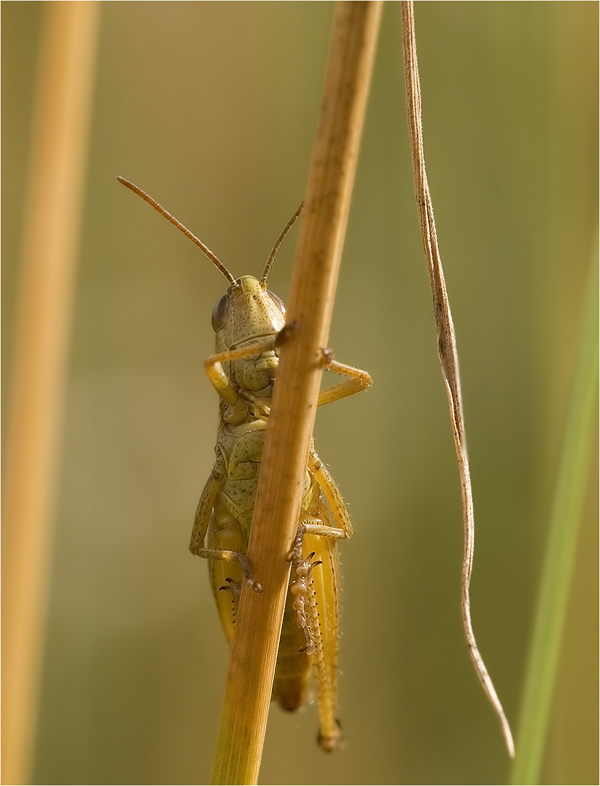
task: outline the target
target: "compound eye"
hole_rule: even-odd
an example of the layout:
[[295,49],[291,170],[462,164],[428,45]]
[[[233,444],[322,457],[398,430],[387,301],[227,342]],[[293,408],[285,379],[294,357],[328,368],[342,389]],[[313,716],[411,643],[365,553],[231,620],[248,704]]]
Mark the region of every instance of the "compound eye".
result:
[[212,326],[214,331],[216,332],[224,327],[228,315],[230,300],[229,293],[225,293],[217,303],[212,314]]
[[286,313],[286,309],[284,304],[282,300],[275,294],[271,291],[269,289],[268,294],[284,315]]

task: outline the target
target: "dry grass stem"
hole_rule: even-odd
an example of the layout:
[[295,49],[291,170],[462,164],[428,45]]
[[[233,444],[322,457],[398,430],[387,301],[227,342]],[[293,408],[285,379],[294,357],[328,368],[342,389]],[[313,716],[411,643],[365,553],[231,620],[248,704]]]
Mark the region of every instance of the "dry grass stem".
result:
[[381,2],[339,2],[336,6],[334,26],[317,135],[314,148],[288,310],[288,323],[295,326],[282,348],[265,445],[248,553],[255,579],[263,586],[263,593],[256,593],[244,582],[233,640],[212,779],[212,783],[257,783],[290,568],[286,558],[295,535],[322,371],[321,351],[327,344],[330,321],[373,63],[381,10]]
[[408,120],[415,192],[432,296],[438,344],[438,353],[447,392],[460,477],[463,508],[464,536],[464,550],[462,574],[462,613],[465,632],[471,656],[478,676],[489,699],[500,720],[508,751],[514,758],[514,744],[510,728],[501,704],[477,646],[471,620],[469,590],[473,563],[475,522],[462,407],[458,361],[454,330],[438,246],[431,198],[426,175],[422,130],[420,82],[417,62],[413,2],[401,2],[403,30],[403,48]]
[[97,26],[98,6],[95,2],[49,3],[47,7],[38,78],[28,198],[26,210],[16,348],[3,501],[2,590],[3,594],[2,725],[3,783],[29,783],[36,724],[47,583],[52,546],[51,519],[63,388],[69,337],[71,307],[87,147]]

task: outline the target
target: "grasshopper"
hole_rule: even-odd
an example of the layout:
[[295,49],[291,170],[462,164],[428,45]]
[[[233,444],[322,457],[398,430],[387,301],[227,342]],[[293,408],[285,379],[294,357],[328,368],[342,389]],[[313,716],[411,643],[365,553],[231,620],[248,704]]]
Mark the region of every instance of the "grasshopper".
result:
[[[220,397],[215,464],[203,491],[197,508],[189,547],[192,554],[208,559],[210,581],[224,633],[230,642],[235,623],[241,583],[245,578],[261,589],[253,580],[246,555],[256,495],[272,392],[278,364],[278,337],[286,324],[284,303],[267,288],[267,279],[277,250],[302,211],[301,204],[279,236],[260,279],[245,275],[237,279],[201,241],[144,191],[122,177],[117,179],[145,200],[203,250],[229,282],[229,288],[215,306],[211,322],[216,335],[215,353],[204,362],[207,375]],[[284,710],[295,711],[307,700],[309,676],[313,668],[318,689],[319,729],[318,742],[325,751],[337,750],[343,739],[337,715],[337,665],[339,617],[339,559],[336,540],[353,536],[353,530],[345,503],[333,479],[311,444],[303,491],[297,533],[289,557],[292,569],[284,615],[272,696]],[[368,373],[333,360],[330,350],[323,350],[323,367],[346,376],[346,380],[319,393],[318,405],[335,401],[369,387],[373,383]]]

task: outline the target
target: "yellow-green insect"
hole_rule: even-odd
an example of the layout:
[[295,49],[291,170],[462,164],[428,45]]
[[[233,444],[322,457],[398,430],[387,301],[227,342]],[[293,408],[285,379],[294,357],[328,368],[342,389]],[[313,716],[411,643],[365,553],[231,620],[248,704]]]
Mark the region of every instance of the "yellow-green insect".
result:
[[[284,237],[299,216],[302,206],[296,211],[277,240],[260,280],[248,275],[236,279],[215,255],[175,218],[138,187],[123,178],[117,179],[145,200],[198,245],[228,280],[230,286],[213,311],[212,324],[216,334],[215,353],[204,362],[207,374],[220,397],[220,417],[217,435],[216,461],[198,504],[190,544],[191,553],[208,559],[210,579],[221,622],[228,640],[233,634],[240,588],[244,578],[252,580],[246,556],[272,393],[278,363],[277,338],[285,324],[285,308],[281,300],[267,289],[267,278],[276,253]],[[339,561],[336,541],[354,534],[346,507],[337,486],[311,446],[303,491],[297,535],[290,556],[292,571],[285,609],[272,697],[286,710],[295,711],[306,701],[311,667],[317,683],[319,715],[319,743],[325,751],[336,751],[343,738],[337,716],[337,663],[339,620]],[[327,349],[323,353],[324,367],[347,376],[347,380],[321,392],[317,404],[321,405],[355,393],[373,384],[367,372],[334,361]]]

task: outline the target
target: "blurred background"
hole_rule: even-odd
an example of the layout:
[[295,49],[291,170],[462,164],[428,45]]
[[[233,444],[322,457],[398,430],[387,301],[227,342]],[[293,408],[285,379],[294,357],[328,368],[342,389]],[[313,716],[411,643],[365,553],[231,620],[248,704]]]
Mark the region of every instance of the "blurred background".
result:
[[[174,213],[238,275],[261,271],[272,244],[303,195],[319,106],[333,10],[331,3],[103,3],[83,226],[65,404],[42,692],[34,783],[199,783],[209,776],[228,654],[208,585],[206,565],[186,550],[197,499],[212,466],[218,401],[201,365],[214,346],[209,316],[226,283],[197,249],[114,179],[119,174],[134,180]],[[597,3],[417,3],[416,16],[428,173],[458,341],[477,524],[471,611],[480,648],[513,727],[517,724],[523,677],[597,218],[598,4]],[[462,536],[460,489],[414,200],[405,118],[399,9],[388,2],[384,16],[330,340],[336,358],[371,372],[374,388],[319,412],[315,445],[346,496],[356,535],[341,547],[344,572],[340,712],[348,746],[331,757],[318,750],[316,706],[291,716],[271,709],[261,776],[262,783],[505,783],[509,765],[497,722],[473,672],[462,630],[460,607]],[[543,775],[545,783],[590,783],[598,780],[598,701],[597,464],[592,461]],[[45,3],[2,4],[3,421],[9,411],[16,297],[35,80]],[[270,289],[287,298],[296,229],[278,254]]]

